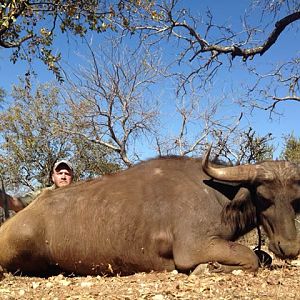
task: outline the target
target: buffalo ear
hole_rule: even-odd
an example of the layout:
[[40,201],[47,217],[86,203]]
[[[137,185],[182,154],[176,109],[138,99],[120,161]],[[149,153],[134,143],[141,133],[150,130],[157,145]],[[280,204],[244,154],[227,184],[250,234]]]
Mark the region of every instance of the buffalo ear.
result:
[[242,234],[247,231],[248,227],[255,225],[257,221],[256,211],[256,207],[253,203],[250,190],[244,187],[241,187],[233,199],[223,208],[222,215],[222,222],[231,226],[235,230],[236,234]]

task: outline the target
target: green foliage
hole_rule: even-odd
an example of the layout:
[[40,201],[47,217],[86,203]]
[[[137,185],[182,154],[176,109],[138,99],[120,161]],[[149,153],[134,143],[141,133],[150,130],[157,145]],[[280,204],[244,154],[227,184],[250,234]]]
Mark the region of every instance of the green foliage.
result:
[[283,151],[281,155],[281,158],[285,160],[292,161],[298,163],[300,163],[300,138],[296,138],[293,134],[291,134],[285,137],[285,146]]
[[14,49],[11,59],[15,63],[19,58],[30,61],[33,57],[37,57],[45,63],[49,69],[54,72],[58,79],[62,80],[58,64],[61,57],[60,53],[55,54],[52,48],[54,40],[61,33],[70,33],[76,36],[83,36],[90,30],[98,32],[102,32],[108,29],[114,29],[113,20],[115,16],[115,11],[112,5],[108,6],[105,1],[99,0],[78,0],[80,1],[68,0],[63,1],[57,0],[43,1],[21,0],[11,0],[9,1],[1,1],[0,10],[0,47]]
[[99,175],[113,173],[120,170],[120,166],[116,163],[117,159],[112,153],[112,152],[98,144],[88,141],[77,136],[72,137],[72,142],[74,146],[74,155],[72,161],[74,161],[76,166],[76,170],[81,170],[75,174],[78,179],[83,179],[92,178]]
[[0,167],[1,173],[7,180],[8,188],[16,188],[20,190],[25,187],[33,190],[51,184],[49,176],[53,165],[58,159],[66,158],[71,160],[75,168],[77,178],[86,178],[112,172],[118,169],[117,165],[111,162],[110,155],[100,147],[92,147],[86,143],[83,139],[72,139],[62,130],[68,120],[65,114],[65,109],[64,104],[59,101],[59,92],[58,88],[50,84],[39,85],[34,92],[33,92],[24,80],[20,85],[14,86],[12,95],[13,97],[13,103],[3,110],[0,114]]
[[53,164],[58,157],[67,155],[68,141],[55,133],[55,130],[49,130],[51,124],[56,124],[59,117],[59,109],[57,98],[58,90],[49,86],[38,87],[33,97],[28,89],[21,86],[15,86],[13,93],[14,103],[1,113],[0,123],[1,145],[1,151],[2,161],[5,177],[10,179],[12,185],[21,185],[26,186],[32,189],[37,185],[46,186],[49,182],[49,173]]

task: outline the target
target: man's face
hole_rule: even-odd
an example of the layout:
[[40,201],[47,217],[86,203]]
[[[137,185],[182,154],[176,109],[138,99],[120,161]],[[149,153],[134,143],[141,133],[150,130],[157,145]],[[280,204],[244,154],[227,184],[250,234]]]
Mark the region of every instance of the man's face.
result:
[[62,164],[63,165],[59,165],[53,172],[52,176],[52,180],[56,187],[61,187],[69,185],[71,182],[72,184],[73,174],[72,172],[66,165]]

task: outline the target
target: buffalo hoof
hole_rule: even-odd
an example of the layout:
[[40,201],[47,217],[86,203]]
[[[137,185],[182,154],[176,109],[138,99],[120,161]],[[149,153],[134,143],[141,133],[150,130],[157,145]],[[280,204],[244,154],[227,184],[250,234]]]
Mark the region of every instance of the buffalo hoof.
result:
[[206,275],[210,273],[208,264],[206,263],[202,264],[199,264],[193,271],[190,275],[190,276],[193,275],[201,275],[205,274]]
[[215,262],[208,262],[210,263],[199,264],[193,271],[190,275],[199,275],[215,273],[227,273],[230,271],[227,271],[226,266],[219,264],[221,263]]
[[260,250],[256,250],[254,251],[258,258],[259,262],[259,266],[262,267],[270,267],[272,263],[272,258],[267,252]]
[[226,267],[223,265],[217,262],[210,262],[208,265],[209,271],[212,273],[221,273],[226,272]]

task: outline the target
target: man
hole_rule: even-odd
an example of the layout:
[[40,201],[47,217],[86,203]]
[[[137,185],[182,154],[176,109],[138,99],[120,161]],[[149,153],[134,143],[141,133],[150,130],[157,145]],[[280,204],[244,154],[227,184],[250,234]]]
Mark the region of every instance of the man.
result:
[[[47,189],[54,189],[66,186],[72,183],[73,179],[74,173],[72,165],[69,161],[65,160],[60,160],[54,164],[51,174],[51,178],[53,185],[49,187],[41,189],[36,191],[30,192],[23,196],[19,197],[11,196],[0,191],[0,207],[4,207],[4,200],[6,196],[8,205],[8,209],[17,212],[21,210],[28,205],[35,199],[44,191]],[[0,217],[0,224],[2,223],[1,216]]]

